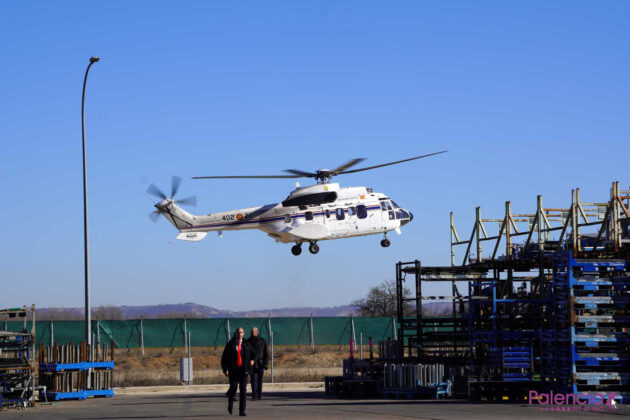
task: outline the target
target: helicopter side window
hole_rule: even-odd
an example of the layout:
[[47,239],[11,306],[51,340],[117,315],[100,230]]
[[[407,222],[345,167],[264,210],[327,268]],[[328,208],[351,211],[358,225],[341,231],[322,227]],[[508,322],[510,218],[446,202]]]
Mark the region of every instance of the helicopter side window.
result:
[[331,214],[330,210],[326,209],[325,212],[325,216],[326,218],[330,218]]
[[354,207],[349,207],[348,210],[349,215],[352,216],[356,214],[356,211]]
[[382,211],[386,211],[387,209],[384,201],[381,201],[381,209]]
[[285,223],[291,223],[291,216],[290,214],[286,214],[285,213],[284,218]]
[[365,205],[358,205],[356,208],[356,212],[357,216],[359,219],[363,219],[367,218],[368,212],[367,214],[367,209]]
[[337,220],[343,220],[345,217],[345,213],[343,208],[337,208],[336,211],[335,210]]
[[305,213],[305,220],[310,221],[314,220],[313,219],[313,212],[309,211]]

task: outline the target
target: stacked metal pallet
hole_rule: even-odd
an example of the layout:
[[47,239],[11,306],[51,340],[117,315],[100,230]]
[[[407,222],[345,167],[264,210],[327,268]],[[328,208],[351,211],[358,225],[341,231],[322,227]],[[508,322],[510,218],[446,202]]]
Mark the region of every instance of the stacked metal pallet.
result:
[[444,365],[438,364],[431,365],[398,363],[384,364],[382,385],[380,387],[380,394],[384,396],[404,396],[408,398],[419,397],[442,398],[447,398],[451,396],[452,385],[450,380],[445,380],[445,369]]
[[619,402],[628,403],[630,396],[630,338],[627,333],[630,322],[630,265],[626,260],[607,259],[589,260],[575,260],[570,252],[562,252],[554,257],[554,282],[568,289],[569,303],[566,307],[556,306],[554,316],[556,326],[564,326],[563,330],[556,327],[554,346],[557,350],[554,355],[557,368],[555,374],[556,382],[549,375],[546,379],[560,391],[578,393],[600,393],[606,400],[611,396]]
[[46,391],[41,394],[40,399],[52,400],[73,399],[83,400],[91,396],[113,397],[113,390],[114,352],[112,347],[110,352],[106,344],[95,346],[91,348],[84,343],[77,345],[69,344],[60,346],[56,345],[45,348],[41,343],[39,351],[39,383],[46,387]]

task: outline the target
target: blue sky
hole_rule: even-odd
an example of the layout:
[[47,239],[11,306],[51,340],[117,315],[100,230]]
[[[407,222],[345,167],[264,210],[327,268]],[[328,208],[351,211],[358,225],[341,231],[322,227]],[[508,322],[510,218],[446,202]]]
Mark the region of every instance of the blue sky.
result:
[[[345,304],[364,295],[370,287],[394,276],[395,261],[421,259],[425,265],[449,264],[449,211],[454,211],[460,234],[468,235],[476,205],[482,206],[484,216],[500,216],[506,200],[512,200],[514,212],[532,211],[538,193],[552,207],[568,206],[571,188],[581,186],[585,201],[606,201],[612,180],[628,186],[630,31],[627,21],[630,7],[627,2],[325,2],[109,2],[5,2],[0,18],[2,57],[0,84],[0,177],[3,188],[0,305],[82,306],[83,287],[80,100],[83,77],[90,55],[102,56],[90,72],[87,97],[88,176],[93,303],[122,305],[193,302],[234,310],[289,306]],[[202,243],[169,243],[176,233],[164,219],[155,225],[147,218],[153,203],[144,192],[151,181],[167,189],[172,173],[185,177],[181,196],[196,194],[200,204],[192,212],[205,213],[281,201],[293,187],[293,181],[190,181],[190,176],[276,173],[289,167],[310,170],[337,165],[357,156],[367,158],[366,164],[375,164],[444,149],[450,153],[423,160],[337,179],[344,185],[366,185],[389,195],[416,216],[387,250],[380,247],[378,236],[321,243],[319,255],[292,256],[287,245],[277,244],[260,231],[226,232],[222,239],[210,234]]]

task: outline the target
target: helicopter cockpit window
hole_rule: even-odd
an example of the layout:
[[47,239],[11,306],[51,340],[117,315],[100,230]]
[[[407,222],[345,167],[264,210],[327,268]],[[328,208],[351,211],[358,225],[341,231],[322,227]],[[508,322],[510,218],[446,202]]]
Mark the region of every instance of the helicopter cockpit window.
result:
[[285,224],[286,223],[291,223],[291,216],[289,214],[285,214],[284,217]]
[[399,208],[401,207],[399,206],[392,200],[391,202],[394,208],[398,209]]
[[345,213],[343,208],[337,208],[336,211],[335,210],[337,220],[343,220],[345,217]]
[[384,211],[389,210],[393,210],[391,205],[389,201],[381,201],[381,209]]
[[358,218],[361,219],[365,219],[367,216],[367,209],[365,205],[358,205],[356,208],[356,213]]
[[404,210],[400,208],[397,208],[396,213],[396,218],[399,219],[404,219],[409,218],[409,217],[408,213]]
[[309,211],[305,213],[305,220],[310,221],[314,220],[313,219],[313,213],[310,211]]

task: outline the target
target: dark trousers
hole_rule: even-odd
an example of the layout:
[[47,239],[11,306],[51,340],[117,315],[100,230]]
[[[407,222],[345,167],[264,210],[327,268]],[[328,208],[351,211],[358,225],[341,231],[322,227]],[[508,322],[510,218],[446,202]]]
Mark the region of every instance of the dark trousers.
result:
[[239,388],[239,413],[245,413],[246,405],[246,397],[247,375],[246,371],[243,369],[238,369],[235,371],[229,373],[229,382],[230,386],[227,394],[228,398],[228,406],[231,408],[235,399],[237,388]]
[[254,399],[258,399],[262,397],[262,388],[263,380],[264,368],[253,368],[252,371],[251,382],[252,392],[252,396]]

